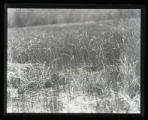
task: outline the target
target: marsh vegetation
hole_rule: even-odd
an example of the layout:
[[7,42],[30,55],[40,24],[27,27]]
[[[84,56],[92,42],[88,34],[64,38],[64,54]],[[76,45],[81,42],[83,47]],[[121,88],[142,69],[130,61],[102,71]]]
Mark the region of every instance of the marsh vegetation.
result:
[[32,113],[36,112],[43,113],[72,113],[76,112],[81,113],[139,113],[140,111],[140,33],[140,18],[132,18],[128,19],[110,20],[103,21],[101,20],[97,22],[82,23],[76,24],[74,23],[62,25],[50,25],[34,27],[8,28],[8,39],[7,43],[8,47],[7,52],[7,112],[20,113]]

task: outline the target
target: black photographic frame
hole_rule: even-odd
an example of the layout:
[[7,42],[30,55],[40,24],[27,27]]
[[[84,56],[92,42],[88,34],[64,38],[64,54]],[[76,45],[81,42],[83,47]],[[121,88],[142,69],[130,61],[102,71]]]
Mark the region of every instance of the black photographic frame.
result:
[[[13,119],[17,118],[22,119],[20,118],[30,119],[34,118],[41,119],[56,119],[54,118],[62,119],[60,118],[70,119],[74,118],[75,119],[79,118],[90,119],[119,119],[143,119],[145,115],[145,69],[144,71],[145,65],[145,40],[146,30],[145,26],[146,22],[146,9],[145,5],[140,4],[142,5],[136,4],[137,5],[127,4],[69,4],[63,4],[51,3],[53,4],[47,3],[5,3],[4,6],[4,72],[3,87],[1,88],[5,88],[3,90],[4,97],[3,95],[3,118]],[[88,8],[109,9],[107,8],[114,9],[141,9],[141,74],[141,113],[139,114],[99,114],[97,113],[93,114],[79,113],[81,114],[67,113],[6,113],[6,99],[7,101],[6,94],[6,86],[7,66],[7,9],[9,8],[74,8],[79,9]]]

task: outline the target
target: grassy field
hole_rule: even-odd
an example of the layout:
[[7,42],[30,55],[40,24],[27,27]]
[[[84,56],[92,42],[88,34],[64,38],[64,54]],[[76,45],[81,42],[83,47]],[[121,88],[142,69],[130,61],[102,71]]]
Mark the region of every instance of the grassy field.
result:
[[76,112],[81,113],[89,112],[94,113],[140,113],[140,19],[136,18],[137,19],[131,19],[116,21],[101,21],[97,23],[92,22],[88,23],[70,24],[42,26],[33,27],[15,28],[8,29],[8,49],[7,53],[8,58],[7,77],[7,112],[47,112],[52,113],[56,112],[63,113],[72,113]]

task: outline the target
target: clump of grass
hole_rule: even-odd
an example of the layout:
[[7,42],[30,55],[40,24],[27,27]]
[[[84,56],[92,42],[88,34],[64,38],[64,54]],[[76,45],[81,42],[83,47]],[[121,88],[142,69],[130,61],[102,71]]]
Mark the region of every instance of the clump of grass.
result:
[[[107,70],[107,66],[106,69],[101,70],[103,71],[95,72],[88,72],[82,69],[83,68],[78,69],[78,73],[75,73],[71,71],[69,71],[66,73],[54,73],[54,74],[50,72],[50,82],[52,77],[52,79],[56,79],[58,81],[63,75],[67,81],[68,80],[69,85],[68,86],[64,84],[66,91],[63,91],[67,96],[67,97],[70,101],[79,95],[83,96],[87,96],[90,98],[89,99],[94,96],[101,99],[101,101],[95,101],[92,105],[96,104],[96,106],[92,108],[97,110],[96,111],[96,112],[107,113],[121,113],[125,112],[126,113],[130,112],[133,106],[134,102],[135,96],[133,98],[127,97],[125,96],[130,96],[128,92],[118,89],[117,94],[113,88],[115,87],[110,86],[113,84],[108,84],[107,81],[112,77],[117,79],[117,75],[113,72]],[[58,112],[63,110],[66,105],[60,101],[60,95],[63,90],[57,91],[57,89],[52,88],[53,86],[49,88],[47,89],[49,90],[51,89],[54,91],[42,93],[38,99],[43,102],[41,103],[40,103],[43,108],[44,105],[44,113],[45,111],[52,112]],[[40,78],[47,78],[47,75],[42,73],[43,76]],[[30,107],[30,111],[32,111],[36,104],[32,104],[34,107]],[[57,88],[59,84],[56,84],[56,88]],[[127,85],[125,84],[124,83],[123,88]],[[41,98],[42,97],[45,99],[41,100]],[[43,64],[42,68],[45,67]],[[48,81],[44,80],[46,84],[46,82]],[[136,108],[138,111],[138,106]],[[32,98],[28,98],[28,100],[30,99]],[[63,106],[62,108],[59,106]],[[44,85],[43,88],[45,88]],[[136,94],[137,95],[140,93]],[[108,77],[107,75],[108,73]],[[115,78],[114,76],[115,74]],[[68,95],[67,93],[68,91]]]
[[137,94],[140,94],[140,83],[139,79],[136,74],[135,72],[136,70],[134,63],[133,65],[128,63],[126,57],[122,57],[125,58],[121,60],[122,62],[121,61],[122,65],[120,67],[121,72],[124,74],[124,91],[128,92],[127,93],[131,98]]

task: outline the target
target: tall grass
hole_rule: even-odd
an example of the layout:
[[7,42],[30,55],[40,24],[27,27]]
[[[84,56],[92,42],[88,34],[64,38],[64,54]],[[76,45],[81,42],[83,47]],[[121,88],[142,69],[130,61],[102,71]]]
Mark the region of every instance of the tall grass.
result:
[[[84,105],[88,110],[88,112],[119,113],[123,113],[140,112],[140,76],[137,72],[137,66],[140,61],[140,19],[130,19],[125,21],[120,21],[115,25],[105,26],[101,27],[98,22],[97,24],[81,25],[76,27],[72,26],[67,26],[60,29],[48,28],[36,29],[32,28],[16,29],[12,29],[8,30],[8,55],[11,59],[7,62],[20,63],[30,63],[33,65],[22,72],[23,79],[27,81],[25,87],[34,82],[35,82],[39,85],[35,93],[36,99],[26,96],[35,96],[26,92],[24,95],[26,106],[21,112],[34,112],[38,103],[40,110],[39,112],[79,112],[72,109],[72,106],[76,106],[76,104],[80,106],[81,112],[85,112],[83,109]],[[46,88],[47,82],[50,87]],[[40,63],[37,66],[33,63]],[[18,105],[17,108],[23,108]],[[19,101],[18,104],[23,103]],[[29,102],[30,98],[32,102]],[[85,100],[87,104],[84,103]],[[12,105],[7,105],[11,106],[15,107]]]

